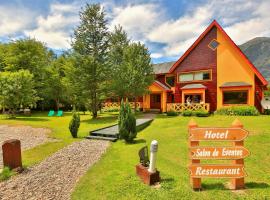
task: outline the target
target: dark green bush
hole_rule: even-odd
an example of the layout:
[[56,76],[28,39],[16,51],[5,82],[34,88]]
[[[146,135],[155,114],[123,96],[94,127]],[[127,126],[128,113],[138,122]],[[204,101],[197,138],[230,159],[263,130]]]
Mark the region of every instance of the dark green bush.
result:
[[194,111],[194,115],[198,117],[208,117],[209,116],[209,112],[208,112],[204,110],[196,110],[198,111]]
[[265,109],[263,114],[268,115],[270,115],[270,109],[266,109],[266,111]]
[[136,125],[136,120],[134,115],[131,110],[131,108],[128,102],[124,103],[122,99],[121,103],[119,117],[118,121],[119,133],[120,139],[123,139],[128,143],[134,142],[133,141],[137,134]]
[[72,118],[69,124],[69,129],[71,134],[73,138],[77,138],[77,135],[80,124],[80,115],[75,111],[73,111]]
[[190,110],[186,110],[182,112],[182,115],[185,116],[192,116],[193,114],[194,113]]
[[167,113],[167,116],[178,116],[178,113],[177,112],[173,110],[169,110]]
[[221,115],[230,115],[247,116],[255,116],[259,115],[259,113],[257,109],[253,106],[234,106],[230,107],[225,107],[217,110],[215,113]]

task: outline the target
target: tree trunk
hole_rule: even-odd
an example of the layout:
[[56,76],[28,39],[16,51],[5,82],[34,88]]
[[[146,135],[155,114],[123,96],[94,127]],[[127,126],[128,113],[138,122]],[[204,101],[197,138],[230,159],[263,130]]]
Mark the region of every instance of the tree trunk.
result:
[[58,112],[59,108],[59,99],[55,99],[56,105],[56,109]]
[[137,98],[136,96],[134,99],[134,112],[136,115],[137,104],[136,106]]

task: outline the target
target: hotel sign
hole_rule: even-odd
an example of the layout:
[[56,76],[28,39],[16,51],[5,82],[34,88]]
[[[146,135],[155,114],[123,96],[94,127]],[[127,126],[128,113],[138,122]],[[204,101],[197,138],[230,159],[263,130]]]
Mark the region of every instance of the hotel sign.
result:
[[247,136],[248,135],[248,131],[245,130],[240,128],[195,128],[190,130],[190,141],[240,141],[244,140]]
[[[188,126],[189,134],[189,156],[191,163],[188,168],[190,172],[190,176],[193,189],[201,189],[201,178],[231,178],[233,185],[233,189],[239,189],[244,188],[244,178],[246,174],[244,170],[244,161],[243,159],[250,155],[249,151],[243,146],[243,141],[248,135],[248,131],[242,128],[243,126],[239,120],[235,120],[231,128],[218,128],[214,127],[208,128],[204,128],[198,127],[195,121],[191,121]],[[205,142],[209,141],[211,145],[215,142],[231,142],[234,144],[231,146],[201,146],[200,143],[201,141]],[[231,160],[231,162],[227,164],[200,164],[200,160],[209,160]]]

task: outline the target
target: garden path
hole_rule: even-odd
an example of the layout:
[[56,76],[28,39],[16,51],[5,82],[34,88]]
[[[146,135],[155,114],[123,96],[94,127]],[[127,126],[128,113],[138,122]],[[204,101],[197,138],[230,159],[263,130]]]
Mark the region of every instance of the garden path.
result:
[[75,142],[68,146],[60,150],[40,163],[26,170],[21,174],[12,177],[8,180],[0,183],[0,200],[7,200],[11,199],[15,200],[34,200],[38,199],[47,200],[51,199],[60,200],[68,200],[76,183],[96,161],[97,162],[110,144],[108,141],[94,140],[80,140],[82,141]]

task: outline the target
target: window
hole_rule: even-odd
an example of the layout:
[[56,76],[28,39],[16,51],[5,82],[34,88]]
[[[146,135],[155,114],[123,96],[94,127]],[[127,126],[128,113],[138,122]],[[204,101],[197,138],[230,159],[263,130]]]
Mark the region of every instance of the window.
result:
[[179,82],[183,82],[196,81],[204,81],[211,80],[211,71],[199,71],[197,72],[185,73],[179,74]]
[[248,100],[248,91],[223,91],[223,104],[247,104]]
[[215,49],[219,46],[219,42],[214,39],[209,43],[208,47],[209,46],[212,50],[217,50]]
[[166,76],[166,82],[169,86],[174,87],[175,85],[175,77],[173,76]]

